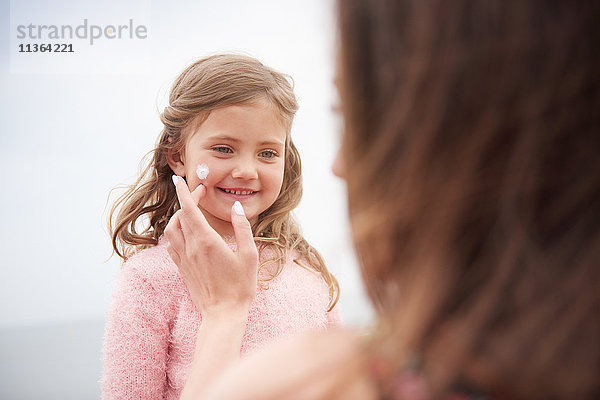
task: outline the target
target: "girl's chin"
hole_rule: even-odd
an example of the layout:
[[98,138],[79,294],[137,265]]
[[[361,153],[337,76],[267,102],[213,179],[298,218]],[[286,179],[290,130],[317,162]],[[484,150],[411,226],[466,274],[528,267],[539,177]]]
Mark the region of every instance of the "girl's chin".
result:
[[[211,223],[211,220],[215,220],[223,222],[231,223],[231,208],[233,205],[233,200],[230,206],[221,204],[221,206],[217,208],[211,207],[207,207],[203,206],[202,201],[199,205],[199,207],[205,216],[209,223]],[[258,219],[258,215],[263,211],[257,212],[251,205],[242,203],[246,217],[253,225]]]

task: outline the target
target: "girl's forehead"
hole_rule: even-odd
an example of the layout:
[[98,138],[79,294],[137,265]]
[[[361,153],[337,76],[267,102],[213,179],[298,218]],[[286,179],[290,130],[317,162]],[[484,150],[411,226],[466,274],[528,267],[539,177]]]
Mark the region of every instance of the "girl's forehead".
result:
[[284,145],[287,137],[287,130],[279,111],[269,103],[264,101],[228,106],[216,109],[205,115],[201,115],[192,127],[190,140],[225,140],[235,142],[254,142],[260,144],[273,144]]

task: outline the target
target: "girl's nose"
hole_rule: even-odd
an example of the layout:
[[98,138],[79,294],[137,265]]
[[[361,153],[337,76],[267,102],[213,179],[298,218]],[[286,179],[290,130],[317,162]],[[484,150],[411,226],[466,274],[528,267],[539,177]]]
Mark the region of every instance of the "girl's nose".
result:
[[254,162],[249,160],[240,160],[236,164],[232,172],[232,176],[234,179],[253,180],[258,179],[258,174],[256,166]]

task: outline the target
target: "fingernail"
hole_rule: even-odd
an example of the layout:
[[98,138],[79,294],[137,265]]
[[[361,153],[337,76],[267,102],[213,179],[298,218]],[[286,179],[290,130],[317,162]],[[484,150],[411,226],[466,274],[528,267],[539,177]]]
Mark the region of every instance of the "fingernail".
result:
[[179,179],[180,178],[176,175],[172,175],[172,180],[175,186],[176,184],[177,186],[177,183]]
[[238,215],[242,216],[245,215],[243,207],[239,201],[235,201],[233,206],[234,212]]

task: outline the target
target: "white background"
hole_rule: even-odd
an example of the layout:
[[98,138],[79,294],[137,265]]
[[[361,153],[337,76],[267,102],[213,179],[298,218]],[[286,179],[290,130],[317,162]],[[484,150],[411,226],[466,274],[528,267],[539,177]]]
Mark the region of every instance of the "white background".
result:
[[[300,108],[291,132],[302,156],[305,194],[297,213],[307,239],[322,253],[342,286],[342,314],[349,325],[362,325],[370,321],[371,313],[364,297],[348,234],[344,184],[332,175],[330,167],[339,140],[340,122],[330,108],[337,102],[334,84],[335,26],[332,1],[328,0],[282,1],[140,1],[138,10],[149,19],[150,63],[132,73],[10,73],[10,66],[10,26],[10,1],[2,0],[1,7],[0,110],[2,129],[0,136],[0,179],[2,183],[0,245],[2,274],[0,282],[0,398],[16,398],[16,390],[31,390],[24,381],[34,365],[56,365],[57,360],[39,360],[54,357],[43,352],[60,345],[51,343],[38,349],[16,337],[35,342],[41,337],[72,343],[83,340],[92,352],[78,351],[79,355],[90,354],[89,375],[98,373],[103,317],[110,300],[113,283],[120,267],[118,257],[109,258],[112,246],[106,229],[107,201],[111,187],[135,180],[141,158],[152,148],[161,129],[158,113],[165,105],[170,85],[179,72],[195,59],[218,52],[239,52],[256,57],[266,64],[293,76]],[[51,21],[36,22],[36,18],[57,14],[51,0],[31,5],[32,23],[55,23]],[[48,378],[45,398],[68,398],[68,385],[51,383],[57,379]],[[82,2],[69,12],[72,18],[89,7],[84,17],[93,19],[93,11],[106,2]],[[73,398],[97,397],[95,382],[89,382]],[[117,65],[120,59],[104,47],[102,57],[104,65],[112,56]],[[127,21],[131,16],[117,12],[108,15],[118,21]],[[23,365],[19,371],[13,360],[19,360]],[[77,352],[67,345],[63,353]],[[19,1],[19,9],[30,3]],[[80,384],[85,378],[71,380]],[[125,1],[130,7],[137,2]],[[81,365],[71,368],[86,370]],[[68,338],[60,332],[70,332]]]

